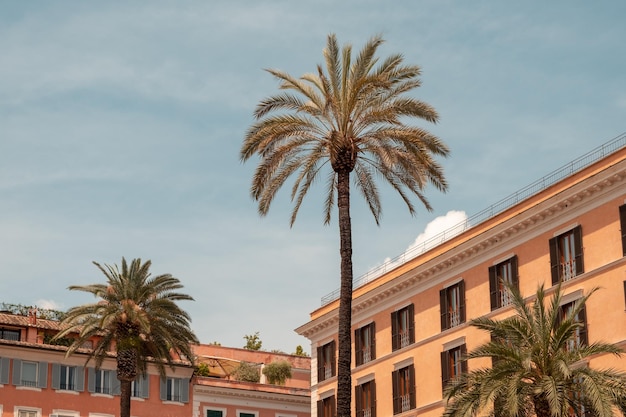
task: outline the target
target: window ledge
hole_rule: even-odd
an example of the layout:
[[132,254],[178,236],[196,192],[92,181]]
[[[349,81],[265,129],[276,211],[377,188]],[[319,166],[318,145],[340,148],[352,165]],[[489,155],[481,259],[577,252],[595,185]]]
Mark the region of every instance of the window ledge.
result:
[[16,386],[16,389],[19,390],[23,390],[41,392],[42,390],[42,389],[38,387],[20,386]]
[[113,398],[114,396],[110,394],[98,393],[94,392],[90,394],[94,397]]
[[164,400],[162,400],[162,404],[169,405],[173,405],[184,406],[185,404],[186,403],[176,401]]
[[55,390],[55,393],[64,394],[79,395],[79,392],[74,390],[70,390],[59,389]]

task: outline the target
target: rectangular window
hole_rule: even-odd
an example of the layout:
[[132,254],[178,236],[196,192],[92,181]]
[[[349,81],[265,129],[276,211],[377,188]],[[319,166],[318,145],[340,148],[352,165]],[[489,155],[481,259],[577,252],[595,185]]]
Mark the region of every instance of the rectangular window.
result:
[[[586,315],[585,306],[575,315],[574,320],[581,324],[576,329],[571,338],[567,341],[566,350],[571,351],[582,346],[587,345],[587,332]],[[560,306],[559,317],[561,321],[571,314],[576,301],[573,301]]]
[[554,238],[549,241],[551,269],[552,284],[555,285],[562,281],[567,281],[583,273],[582,238],[582,234],[581,225]]
[[399,310],[392,312],[391,316],[392,326],[392,350],[397,350],[406,347],[415,342],[414,309],[414,305],[410,303],[410,305]]
[[131,396],[137,398],[149,398],[149,377],[146,373],[146,375],[138,375],[135,380],[131,384]]
[[23,361],[18,359],[13,359],[13,370],[12,383],[16,386],[22,386],[42,388],[47,388],[47,377],[48,363],[46,362]]
[[112,389],[111,391],[112,383],[112,376],[113,378],[112,372],[108,370],[103,370],[101,369],[95,372],[95,388],[94,392],[98,393],[107,394],[112,394]]
[[356,330],[355,331],[355,358],[357,366],[367,363],[374,359],[375,359],[375,323],[371,323]]
[[244,412],[240,412],[239,415],[239,417],[256,417],[258,416],[254,413]]
[[393,408],[393,415],[398,414],[416,408],[415,383],[415,376],[414,365],[412,364],[397,370],[392,373]]
[[335,342],[334,340],[322,346],[317,348],[318,374],[318,382],[328,379],[336,375],[335,358]]
[[491,310],[492,310],[511,304],[511,295],[504,285],[507,284],[519,289],[518,274],[518,268],[517,257],[515,256],[507,260],[489,268],[489,278],[490,294]]
[[165,401],[169,401],[185,403],[189,402],[189,384],[190,380],[186,378],[177,378],[167,377],[165,380],[161,379],[160,392],[160,396],[161,400]]
[[442,331],[459,325],[465,322],[465,289],[464,280],[458,283],[443,289],[440,292],[441,329]]
[[223,412],[220,410],[207,410],[206,413],[206,417],[223,417]]
[[359,385],[355,386],[355,395],[356,417],[376,417],[375,400],[376,396],[375,389],[375,381],[373,380]]
[[0,339],[15,341],[20,341],[20,330],[10,329],[6,329],[0,328]]
[[21,376],[21,385],[26,386],[37,387],[38,362],[22,361]]
[[335,396],[330,396],[317,402],[317,417],[336,417],[336,409]]
[[453,380],[462,374],[467,372],[467,362],[465,358],[466,352],[466,344],[461,345],[447,350],[441,353],[442,384],[442,388],[445,389],[449,382]]
[[18,417],[38,417],[38,413],[36,411],[28,410],[18,410],[18,414],[17,412]]
[[52,388],[58,390],[62,390],[83,391],[84,387],[84,368],[75,366],[70,366],[58,364],[52,364]]
[[619,220],[620,232],[622,235],[622,255],[626,257],[626,204],[622,205],[624,206],[619,206]]

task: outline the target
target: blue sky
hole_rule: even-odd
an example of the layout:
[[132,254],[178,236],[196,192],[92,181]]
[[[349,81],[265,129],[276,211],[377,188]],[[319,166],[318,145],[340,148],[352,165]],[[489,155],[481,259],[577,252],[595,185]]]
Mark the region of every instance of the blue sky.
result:
[[242,164],[237,155],[257,101],[276,92],[277,84],[262,68],[277,68],[298,76],[315,69],[329,33],[358,50],[369,37],[380,32],[386,40],[379,56],[400,52],[408,63],[421,65],[423,86],[413,94],[434,106],[441,115],[438,125],[421,124],[450,145],[451,157],[442,161],[450,186],[448,194],[425,191],[435,210],[410,216],[398,196],[383,187],[383,218],[378,228],[357,194],[352,207],[355,277],[406,250],[433,220],[451,211],[474,214],[546,174],[626,131],[626,2],[542,1],[512,2],[488,1],[233,1],[173,2],[1,2],[0,12],[0,301],[61,308],[94,301],[85,294],[67,291],[69,285],[102,282],[104,278],[91,262],[118,264],[122,257],[152,259],[152,273],[173,273],[197,301],[181,304],[192,316],[192,325],[201,341],[242,347],[245,335],[260,332],[264,348],[293,352],[299,343],[309,350],[308,341],[294,332],[320,304],[320,298],[339,287],[338,233],[336,223],[323,227],[321,188],[311,190],[294,227],[289,229],[289,194],[280,192],[267,218],[260,218],[248,192],[255,161]]

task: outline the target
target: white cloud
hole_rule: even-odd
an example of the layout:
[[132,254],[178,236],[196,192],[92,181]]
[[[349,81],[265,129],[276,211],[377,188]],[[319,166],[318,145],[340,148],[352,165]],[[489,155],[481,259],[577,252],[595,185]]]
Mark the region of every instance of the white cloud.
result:
[[62,306],[58,303],[52,300],[40,299],[34,302],[34,304],[38,307],[43,309],[54,310],[62,310]]

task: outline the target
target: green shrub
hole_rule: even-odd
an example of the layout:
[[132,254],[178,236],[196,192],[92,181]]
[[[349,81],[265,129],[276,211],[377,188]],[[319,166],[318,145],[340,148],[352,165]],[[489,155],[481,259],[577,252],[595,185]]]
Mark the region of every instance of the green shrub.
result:
[[258,383],[260,380],[260,376],[258,368],[256,365],[246,362],[241,362],[238,367],[234,370],[232,375],[236,380],[245,382],[249,382]]
[[269,364],[264,367],[262,372],[266,376],[269,383],[277,385],[284,385],[287,379],[292,377],[291,369],[291,365],[288,361],[280,360]]

